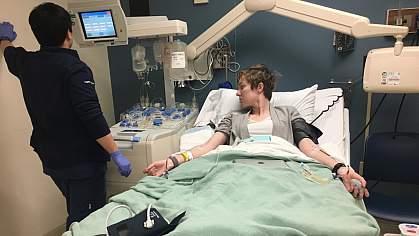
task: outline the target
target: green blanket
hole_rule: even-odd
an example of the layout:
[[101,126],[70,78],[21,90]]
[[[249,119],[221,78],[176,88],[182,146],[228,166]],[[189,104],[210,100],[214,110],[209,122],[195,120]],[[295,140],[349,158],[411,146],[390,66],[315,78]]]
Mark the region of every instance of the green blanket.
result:
[[[105,218],[110,209],[119,204],[126,204],[136,213],[142,212],[150,202],[166,219],[170,221],[181,212],[186,211],[186,215],[177,228],[168,235],[329,235],[379,235],[379,228],[374,218],[367,213],[360,205],[358,200],[354,199],[345,189],[340,180],[333,180],[329,169],[317,163],[306,163],[315,174],[331,180],[326,184],[321,185],[306,179],[302,174],[301,160],[294,157],[274,157],[284,164],[268,168],[255,165],[233,163],[232,159],[252,158],[267,159],[273,157],[261,156],[253,156],[247,153],[238,151],[227,151],[207,156],[184,164],[169,173],[168,179],[161,177],[145,177],[129,190],[112,198],[109,204],[95,212],[79,223],[74,223],[66,236],[95,235],[105,233]],[[109,224],[118,222],[128,217],[127,210],[119,209],[112,214]]]

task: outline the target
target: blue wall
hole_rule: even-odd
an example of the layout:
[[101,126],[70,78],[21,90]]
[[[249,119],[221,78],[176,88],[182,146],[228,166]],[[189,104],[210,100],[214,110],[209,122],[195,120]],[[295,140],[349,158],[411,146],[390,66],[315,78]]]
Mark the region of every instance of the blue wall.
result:
[[[327,87],[328,81],[332,78],[337,81],[357,80],[362,74],[363,57],[371,48],[390,47],[394,42],[392,38],[357,39],[355,51],[345,56],[337,55],[332,46],[333,32],[322,28],[295,21],[287,18],[267,13],[258,13],[227,36],[237,49],[237,61],[244,67],[258,63],[263,63],[283,73],[283,79],[277,84],[276,91],[283,91],[301,89],[317,83],[323,88]],[[152,15],[166,15],[170,19],[178,19],[188,22],[188,36],[180,38],[187,43],[191,41],[241,1],[235,0],[210,0],[210,4],[202,5],[193,5],[193,0],[151,0],[150,5]],[[138,85],[134,74],[131,70],[130,51],[128,47],[109,48],[109,56],[116,118],[128,107],[137,102],[139,96]],[[374,23],[384,23],[387,8],[398,8],[398,0],[320,0],[311,2],[368,17]],[[365,122],[366,94],[362,89],[362,85],[360,81],[354,85],[352,94],[350,123],[352,138],[360,131]],[[372,131],[393,131],[393,121],[396,114],[401,95],[389,95],[373,123]],[[418,121],[419,115],[416,111],[419,101],[418,95],[408,95],[405,102],[399,124],[399,131],[418,131],[419,127]],[[201,105],[209,90],[216,88],[217,83],[224,81],[224,74],[221,70],[215,73],[215,79],[210,86],[197,95],[198,101]],[[152,97],[162,97],[164,93],[162,89],[162,72],[154,72],[149,76],[156,84],[156,89],[152,90]],[[362,138],[351,147],[352,165],[357,169],[359,160],[362,154]],[[191,94],[189,89],[177,89],[176,94],[178,101],[190,101]],[[403,7],[419,7],[419,0],[401,1]],[[373,106],[377,105],[378,101],[382,95],[378,94],[374,96]],[[228,79],[235,84],[235,75],[231,72]]]

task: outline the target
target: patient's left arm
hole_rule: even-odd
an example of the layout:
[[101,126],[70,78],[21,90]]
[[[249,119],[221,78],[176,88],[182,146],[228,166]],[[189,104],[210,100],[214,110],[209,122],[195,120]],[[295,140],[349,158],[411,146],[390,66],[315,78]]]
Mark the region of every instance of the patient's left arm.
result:
[[[341,178],[343,183],[348,191],[355,197],[359,198],[368,197],[369,193],[366,187],[366,182],[364,178],[358,174],[350,167],[346,166],[341,166],[337,171],[338,176]],[[329,167],[332,170],[338,162],[333,158],[321,150],[311,139],[307,138],[303,138],[298,144],[299,149],[306,155]],[[356,185],[353,180],[360,182],[360,187]]]

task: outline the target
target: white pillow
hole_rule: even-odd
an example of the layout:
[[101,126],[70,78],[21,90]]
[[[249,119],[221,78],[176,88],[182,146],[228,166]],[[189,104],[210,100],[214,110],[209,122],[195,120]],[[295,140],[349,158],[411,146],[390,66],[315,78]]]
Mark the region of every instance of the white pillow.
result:
[[271,102],[274,106],[294,106],[304,119],[309,123],[314,120],[315,116],[314,107],[315,109],[315,104],[316,92],[319,85],[316,84],[312,86],[301,90],[290,92],[274,92],[272,97]]
[[[212,90],[208,96],[194,125],[204,125],[212,121],[216,124],[227,114],[232,111],[239,110],[240,106],[239,99],[236,95],[237,90],[227,89]],[[294,106],[307,122],[311,122],[314,118],[315,95],[318,86],[317,84],[308,88],[291,92],[273,92],[271,103],[275,106]]]
[[203,126],[207,125],[210,121],[214,121],[214,119],[216,115],[216,106],[221,97],[221,95],[220,90],[213,90],[211,91],[210,91],[201,109],[195,122],[194,126]]

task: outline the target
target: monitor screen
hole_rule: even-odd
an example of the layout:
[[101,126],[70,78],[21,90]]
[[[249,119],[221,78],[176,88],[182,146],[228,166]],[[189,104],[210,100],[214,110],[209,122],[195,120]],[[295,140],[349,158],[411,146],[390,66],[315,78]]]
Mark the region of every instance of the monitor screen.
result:
[[111,10],[104,10],[100,11],[80,12],[79,15],[85,38],[89,39],[108,38],[117,36]]

